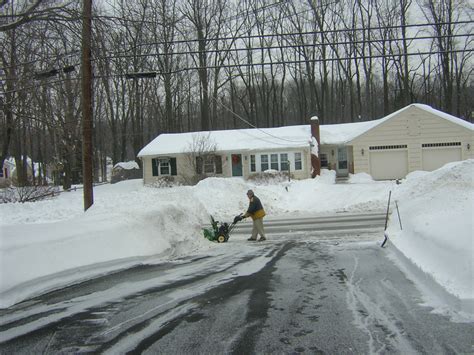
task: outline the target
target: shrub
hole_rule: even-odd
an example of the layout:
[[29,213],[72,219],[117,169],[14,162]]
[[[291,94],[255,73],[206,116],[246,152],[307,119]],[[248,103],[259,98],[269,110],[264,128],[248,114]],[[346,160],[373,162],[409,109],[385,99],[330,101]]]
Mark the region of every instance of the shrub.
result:
[[7,188],[11,186],[11,180],[9,179],[0,179],[0,189],[2,189]]
[[32,202],[41,200],[59,195],[60,192],[58,187],[48,186],[25,186],[21,187],[11,187],[3,189],[0,193],[0,203],[25,202]]
[[[266,171],[264,172],[256,173],[249,176],[248,180],[253,182],[258,185],[264,185],[275,184],[288,181],[288,172],[280,171]],[[293,174],[290,174],[290,178],[293,179]]]
[[178,186],[182,185],[172,176],[161,176],[154,182],[150,184],[149,185],[149,186],[157,188],[169,188],[174,186]]

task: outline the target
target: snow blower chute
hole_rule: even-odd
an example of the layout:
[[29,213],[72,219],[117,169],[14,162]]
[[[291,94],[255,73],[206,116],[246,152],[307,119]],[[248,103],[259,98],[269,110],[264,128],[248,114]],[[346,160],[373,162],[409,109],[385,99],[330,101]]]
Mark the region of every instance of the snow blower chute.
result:
[[231,232],[235,226],[242,218],[242,214],[234,218],[234,221],[230,224],[226,222],[222,223],[214,219],[211,214],[211,225],[212,229],[207,228],[203,228],[204,237],[211,241],[214,241],[219,243],[223,243],[228,241]]

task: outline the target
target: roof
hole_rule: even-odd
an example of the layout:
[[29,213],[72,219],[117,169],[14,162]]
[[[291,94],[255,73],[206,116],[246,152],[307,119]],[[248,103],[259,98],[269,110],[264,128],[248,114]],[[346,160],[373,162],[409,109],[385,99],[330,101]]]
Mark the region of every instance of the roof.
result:
[[120,168],[125,170],[140,169],[138,164],[134,161],[130,161],[126,162],[120,162],[114,165],[113,169]]
[[309,147],[311,135],[310,125],[297,125],[295,126],[289,126],[273,128],[263,128],[241,129],[195,132],[171,134],[161,134],[141,150],[138,155],[139,157],[157,155],[183,153],[187,153],[198,150],[195,148],[201,141],[210,146],[215,145],[217,151],[250,151],[279,149],[286,148],[296,148]]
[[[287,126],[274,128],[263,128],[241,129],[196,132],[169,134],[161,134],[147,145],[139,152],[138,157],[183,153],[188,153],[196,150],[197,142],[207,142],[208,146],[215,145],[217,151],[260,151],[287,148],[296,148],[309,147],[311,140],[311,128],[308,124],[304,125]],[[474,131],[474,125],[459,118],[434,109],[428,105],[418,104],[412,104],[382,118],[371,121],[324,125],[320,125],[320,144],[325,145],[338,145],[347,143],[364,133],[406,110],[415,107],[428,112]]]
[[[474,131],[474,124],[462,119],[444,112],[435,109],[430,106],[423,104],[412,104],[392,114],[393,115],[404,110],[405,109],[409,108],[411,106],[427,111],[439,117],[464,127],[465,128],[469,129]],[[386,117],[390,117],[392,115],[390,115]]]

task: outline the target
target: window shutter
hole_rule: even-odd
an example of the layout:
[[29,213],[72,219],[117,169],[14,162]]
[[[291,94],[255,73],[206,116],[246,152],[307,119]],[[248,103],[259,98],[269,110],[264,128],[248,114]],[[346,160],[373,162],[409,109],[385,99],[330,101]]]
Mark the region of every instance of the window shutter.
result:
[[171,174],[171,175],[176,176],[177,174],[177,169],[176,158],[170,158]]
[[222,160],[221,156],[216,155],[215,158],[215,162],[216,174],[222,174]]
[[154,158],[152,160],[152,174],[153,176],[157,176],[159,175],[158,172],[158,159]]
[[196,173],[198,174],[202,174],[203,162],[203,161],[202,157],[198,156],[197,158],[196,156]]

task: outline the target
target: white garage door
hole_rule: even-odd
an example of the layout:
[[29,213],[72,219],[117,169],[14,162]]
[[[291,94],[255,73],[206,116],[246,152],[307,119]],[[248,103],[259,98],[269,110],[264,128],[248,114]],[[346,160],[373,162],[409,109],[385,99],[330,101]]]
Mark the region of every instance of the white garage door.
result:
[[422,166],[423,170],[428,171],[432,171],[437,169],[441,167],[447,163],[461,160],[461,142],[453,142],[451,143],[436,143],[422,144]]
[[370,157],[370,175],[376,180],[400,179],[406,176],[408,172],[408,154],[406,145],[394,145],[392,146],[373,146],[369,147]]

